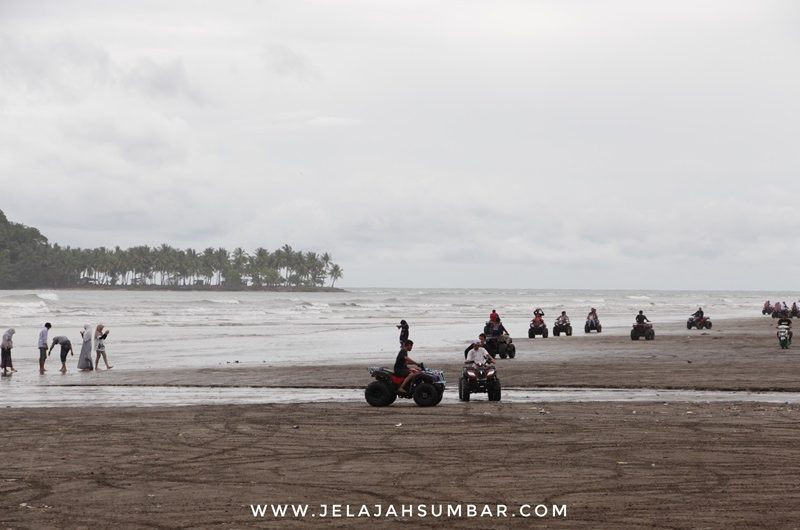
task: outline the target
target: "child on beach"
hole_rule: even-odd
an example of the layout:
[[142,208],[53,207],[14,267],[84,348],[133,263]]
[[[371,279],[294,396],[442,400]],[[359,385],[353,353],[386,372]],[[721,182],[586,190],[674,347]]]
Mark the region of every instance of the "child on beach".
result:
[[15,328],[9,328],[3,335],[0,344],[0,367],[3,371],[3,375],[7,375],[16,371],[13,367],[11,356],[11,350],[13,347],[13,336],[15,333]]
[[96,328],[94,336],[95,338],[95,346],[97,357],[95,363],[95,368],[99,370],[99,363],[101,355],[108,370],[114,367],[110,366],[107,359],[105,345],[105,340],[109,334],[109,330],[104,330],[104,324],[99,324]]

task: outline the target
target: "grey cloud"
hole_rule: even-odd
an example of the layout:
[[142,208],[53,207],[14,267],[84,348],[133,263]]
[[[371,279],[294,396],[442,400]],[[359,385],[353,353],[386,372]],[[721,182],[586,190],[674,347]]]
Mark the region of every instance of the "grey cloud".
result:
[[269,70],[281,76],[292,78],[302,81],[315,81],[321,79],[321,74],[311,61],[308,56],[283,45],[276,44],[265,47],[263,55]]
[[125,83],[130,87],[140,91],[145,95],[158,98],[164,98],[185,99],[194,103],[206,103],[206,98],[193,85],[190,81],[183,62],[178,58],[163,62],[157,62],[149,58],[145,58],[138,61],[124,76]]

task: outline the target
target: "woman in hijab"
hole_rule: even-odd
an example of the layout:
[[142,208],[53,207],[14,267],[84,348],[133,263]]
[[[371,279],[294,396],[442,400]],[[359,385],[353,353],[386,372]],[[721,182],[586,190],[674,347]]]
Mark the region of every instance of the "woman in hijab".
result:
[[0,367],[3,371],[3,375],[9,375],[9,372],[17,372],[13,367],[11,356],[11,350],[13,347],[13,336],[15,333],[15,328],[9,328],[3,335],[0,344]]
[[98,324],[95,330],[94,336],[95,340],[95,347],[96,355],[95,366],[98,370],[101,355],[108,370],[114,367],[110,366],[107,359],[105,347],[105,340],[108,336],[109,330],[105,330],[103,324]]
[[83,340],[82,346],[78,362],[78,369],[84,371],[90,371],[93,369],[92,360],[92,333],[90,324],[85,324],[84,329],[81,333]]

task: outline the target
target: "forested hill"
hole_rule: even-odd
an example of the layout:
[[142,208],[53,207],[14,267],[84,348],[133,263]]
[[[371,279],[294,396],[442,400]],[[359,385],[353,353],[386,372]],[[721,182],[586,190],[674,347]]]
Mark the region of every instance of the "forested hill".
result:
[[267,289],[319,289],[329,283],[331,287],[343,274],[342,268],[334,263],[328,253],[294,251],[288,244],[272,252],[262,247],[250,252],[238,247],[232,251],[222,248],[190,249],[178,249],[165,244],[157,247],[139,246],[123,249],[119,247],[87,249],[64,247],[52,244],[35,228],[8,221],[4,213],[0,210],[0,289],[129,286],[174,288]]

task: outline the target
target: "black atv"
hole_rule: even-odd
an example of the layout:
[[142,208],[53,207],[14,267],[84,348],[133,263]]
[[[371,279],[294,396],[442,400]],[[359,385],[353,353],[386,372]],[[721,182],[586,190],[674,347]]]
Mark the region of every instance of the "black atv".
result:
[[510,358],[511,359],[515,358],[516,352],[516,348],[511,337],[506,332],[498,336],[487,336],[485,349],[494,357],[499,357],[502,359]]
[[528,332],[528,338],[534,338],[538,335],[541,335],[543,339],[548,337],[548,329],[543,320],[540,325],[536,326],[534,323],[534,320],[532,320]]
[[365,392],[365,399],[370,405],[379,407],[391,405],[398,396],[402,398],[412,398],[418,406],[427,407],[436,405],[441,401],[445,387],[444,373],[440,370],[426,369],[423,364],[420,364],[421,371],[408,383],[407,392],[400,393],[399,389],[406,377],[397,376],[389,369],[381,367],[369,367],[369,373],[376,380],[367,385]]
[[632,340],[637,340],[643,336],[646,340],[654,340],[655,335],[653,327],[651,323],[646,322],[641,324],[633,324],[632,329],[630,335]]
[[571,324],[568,320],[563,323],[559,323],[559,320],[555,320],[553,328],[553,336],[558,337],[561,333],[565,333],[568,337],[572,335],[572,328]]
[[584,329],[585,333],[590,333],[591,331],[595,331],[600,334],[602,330],[602,326],[599,320],[595,319],[587,319],[585,323]]
[[474,364],[463,369],[461,377],[459,380],[459,399],[466,402],[470,400],[471,394],[478,393],[487,393],[489,401],[501,401],[501,384],[499,379],[496,374],[496,368],[493,364],[475,365]]

